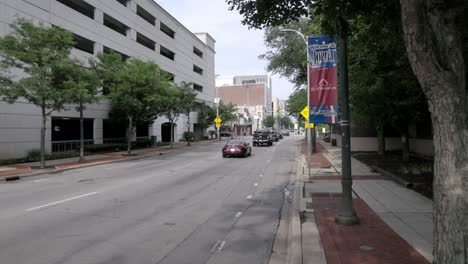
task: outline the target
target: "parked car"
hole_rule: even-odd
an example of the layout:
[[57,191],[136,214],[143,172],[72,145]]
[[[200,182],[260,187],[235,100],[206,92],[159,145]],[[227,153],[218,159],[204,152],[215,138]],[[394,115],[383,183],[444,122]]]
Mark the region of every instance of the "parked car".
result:
[[289,130],[283,130],[282,133],[282,135],[286,136],[290,136],[290,134]]
[[279,139],[278,134],[274,131],[270,131],[270,137],[273,139],[271,140],[275,142],[279,141]]
[[277,131],[277,135],[278,139],[283,139],[283,137],[282,133],[278,132]]
[[226,143],[222,150],[222,156],[223,158],[237,156],[246,157],[251,155],[251,148],[249,143],[245,141],[241,140],[231,140]]
[[254,133],[253,140],[253,147],[262,145],[271,146],[272,146],[273,142],[268,131],[257,131]]

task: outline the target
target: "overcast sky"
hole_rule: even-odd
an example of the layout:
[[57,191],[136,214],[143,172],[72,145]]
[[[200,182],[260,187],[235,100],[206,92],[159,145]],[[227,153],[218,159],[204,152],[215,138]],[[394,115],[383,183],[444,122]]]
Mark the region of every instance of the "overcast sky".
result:
[[[221,75],[247,75],[268,74],[265,69],[267,62],[263,60],[258,59],[258,55],[263,54],[266,50],[263,40],[264,35],[263,30],[249,30],[248,27],[241,24],[242,17],[235,11],[229,11],[225,0],[155,0],[159,4],[184,25],[193,32],[208,32],[216,41],[215,73]],[[273,95],[282,99],[287,99],[289,95],[293,90],[293,85],[286,80],[273,75],[272,77]]]

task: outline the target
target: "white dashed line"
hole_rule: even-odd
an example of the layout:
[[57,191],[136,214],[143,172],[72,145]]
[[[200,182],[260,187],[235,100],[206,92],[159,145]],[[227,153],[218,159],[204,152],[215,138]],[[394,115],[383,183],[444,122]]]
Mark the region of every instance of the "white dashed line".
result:
[[238,218],[244,213],[240,211],[236,213],[235,217]]
[[263,174],[260,174],[259,177],[263,177]]
[[86,194],[78,196],[77,196],[70,198],[55,202],[46,204],[39,206],[27,209],[26,211],[31,211],[40,209],[51,206],[65,202],[81,198],[85,198],[84,197],[93,195],[97,194],[97,192],[94,192]]
[[222,250],[226,243],[227,242],[223,240],[217,249],[216,253],[217,252],[220,252]]
[[255,182],[253,185],[253,186],[257,187],[259,184]]
[[217,249],[221,242],[221,240],[220,240],[216,241],[216,242],[213,246],[210,251],[213,253]]
[[49,180],[50,179],[40,179],[38,180],[34,180],[35,183]]
[[253,195],[248,195],[246,198],[246,199],[251,200],[253,197]]

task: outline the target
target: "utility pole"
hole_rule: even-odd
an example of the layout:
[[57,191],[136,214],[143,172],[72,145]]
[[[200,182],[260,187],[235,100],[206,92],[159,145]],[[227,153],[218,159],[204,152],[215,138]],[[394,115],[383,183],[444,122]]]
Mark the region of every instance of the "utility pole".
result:
[[[220,98],[216,97],[215,99],[214,97],[214,101],[216,105],[216,116],[219,117],[219,106]],[[216,127],[217,131],[217,137],[219,141],[221,141],[220,134],[220,128],[218,127]]]

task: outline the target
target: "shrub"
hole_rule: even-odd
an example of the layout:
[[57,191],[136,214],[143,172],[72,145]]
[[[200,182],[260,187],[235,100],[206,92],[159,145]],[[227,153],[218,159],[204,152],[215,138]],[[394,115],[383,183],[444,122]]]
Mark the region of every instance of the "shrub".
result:
[[146,147],[150,147],[152,143],[150,139],[143,139],[145,140],[140,140],[136,142],[136,145],[134,141],[132,144],[132,146],[139,148]]
[[160,146],[166,146],[170,145],[170,142],[157,142],[157,144],[155,145]]
[[47,160],[62,159],[67,158],[78,157],[79,156],[79,152],[75,151],[68,151],[64,152],[56,152],[48,154],[45,155],[45,159]]
[[33,149],[29,151],[28,152],[26,158],[26,160],[31,161],[36,161],[40,160],[41,152],[39,149]]
[[114,151],[118,151],[123,150],[127,148],[127,144],[123,143],[114,143],[110,144],[97,144],[85,145],[85,151],[87,152],[91,152],[91,153],[95,152]]
[[185,141],[189,141],[189,139],[192,143],[194,140],[195,136],[193,132],[184,132],[183,137],[183,138]]

